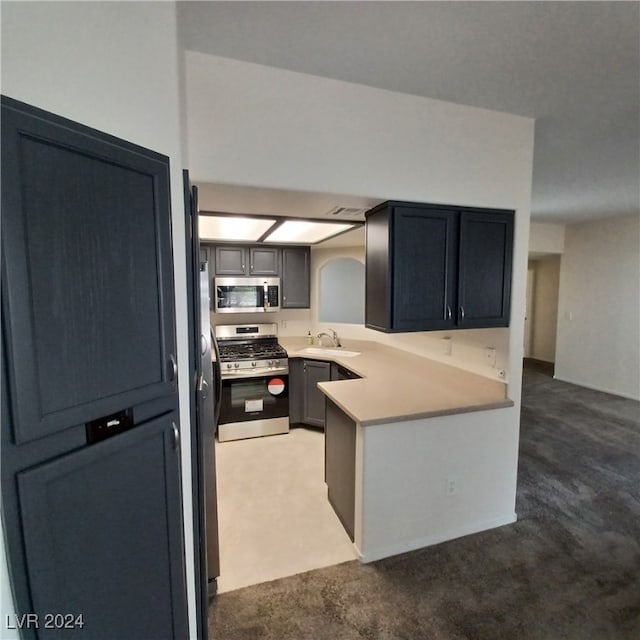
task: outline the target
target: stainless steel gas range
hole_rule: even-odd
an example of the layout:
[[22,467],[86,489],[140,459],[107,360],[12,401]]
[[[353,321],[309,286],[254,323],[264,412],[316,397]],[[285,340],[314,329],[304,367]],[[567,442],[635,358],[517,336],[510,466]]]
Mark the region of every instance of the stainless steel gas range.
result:
[[218,440],[222,442],[232,440],[285,433],[289,432],[289,399],[288,360],[286,351],[277,343],[277,324],[253,324],[249,325],[223,325],[215,327],[215,335],[219,349],[219,373],[221,380],[220,415],[218,425]]

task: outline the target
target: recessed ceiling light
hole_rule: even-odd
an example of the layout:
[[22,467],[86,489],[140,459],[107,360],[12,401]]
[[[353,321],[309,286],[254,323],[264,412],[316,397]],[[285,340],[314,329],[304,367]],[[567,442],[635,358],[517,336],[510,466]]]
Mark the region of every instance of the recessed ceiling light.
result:
[[287,220],[271,232],[265,239],[266,242],[293,243],[311,244],[316,243],[354,227],[356,225],[345,223],[331,223],[297,220]]
[[232,215],[226,216],[221,216],[199,215],[199,235],[201,240],[257,241],[270,228],[275,224],[276,219],[259,217],[253,218]]

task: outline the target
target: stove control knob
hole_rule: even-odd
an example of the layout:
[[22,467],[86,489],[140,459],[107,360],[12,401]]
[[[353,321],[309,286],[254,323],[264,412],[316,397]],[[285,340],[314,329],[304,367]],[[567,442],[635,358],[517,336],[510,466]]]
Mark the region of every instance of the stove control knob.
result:
[[240,364],[236,362],[235,364],[234,362],[234,368],[238,369],[240,365],[238,365]]
[[232,368],[232,364],[230,363],[229,363],[225,366],[227,366],[227,369],[231,369]]
[[280,366],[280,360],[278,359],[275,360],[275,365],[276,367]]
[[269,360],[268,362],[268,366],[273,368],[274,364],[273,360]]
[[251,364],[252,367],[256,367],[257,365],[257,364],[254,360]]

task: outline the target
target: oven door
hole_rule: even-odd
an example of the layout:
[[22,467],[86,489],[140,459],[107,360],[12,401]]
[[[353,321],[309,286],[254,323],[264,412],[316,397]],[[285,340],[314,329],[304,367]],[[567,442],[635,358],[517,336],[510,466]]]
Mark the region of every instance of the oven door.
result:
[[220,412],[218,438],[220,442],[230,440],[282,433],[287,433],[289,429],[289,382],[287,373],[276,373],[256,376],[223,378],[220,402]]

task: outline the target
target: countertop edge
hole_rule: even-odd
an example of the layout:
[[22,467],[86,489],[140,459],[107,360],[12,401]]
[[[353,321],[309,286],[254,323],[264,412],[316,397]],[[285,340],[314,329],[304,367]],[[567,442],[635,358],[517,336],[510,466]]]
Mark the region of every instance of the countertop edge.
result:
[[390,415],[362,420],[352,412],[349,408],[332,396],[330,390],[323,388],[327,383],[318,383],[318,387],[328,399],[332,402],[353,420],[363,427],[424,419],[476,412],[507,408],[515,406],[514,402],[508,398],[500,401],[495,401],[487,403],[427,411],[412,414]]
[[[284,340],[290,358],[301,358],[336,363],[350,369],[360,376],[361,380],[334,380],[318,383],[318,389],[351,419],[363,426],[379,425],[514,407],[515,403],[508,397],[506,384],[448,364],[433,360],[428,357],[369,341],[354,341],[346,349],[360,352],[356,357],[342,356],[334,351],[326,354],[304,353],[305,345],[300,338]],[[456,384],[459,376],[462,387],[470,384],[469,393],[448,394],[448,398],[432,403],[400,402],[396,405],[387,397],[386,404],[374,409],[362,394],[378,396],[380,392],[389,394],[389,380],[415,367],[420,367],[426,365],[421,375],[434,376],[435,381],[431,392],[437,394],[443,390],[442,376],[446,376],[447,384]],[[397,367],[389,364],[389,357],[394,364],[398,355],[401,364]],[[352,389],[354,401],[350,399],[349,385],[355,385]],[[377,373],[380,366],[387,373],[383,376]],[[376,369],[376,376],[372,375],[372,364]],[[412,393],[422,393],[422,389],[414,389]],[[491,385],[496,387],[492,392]]]

